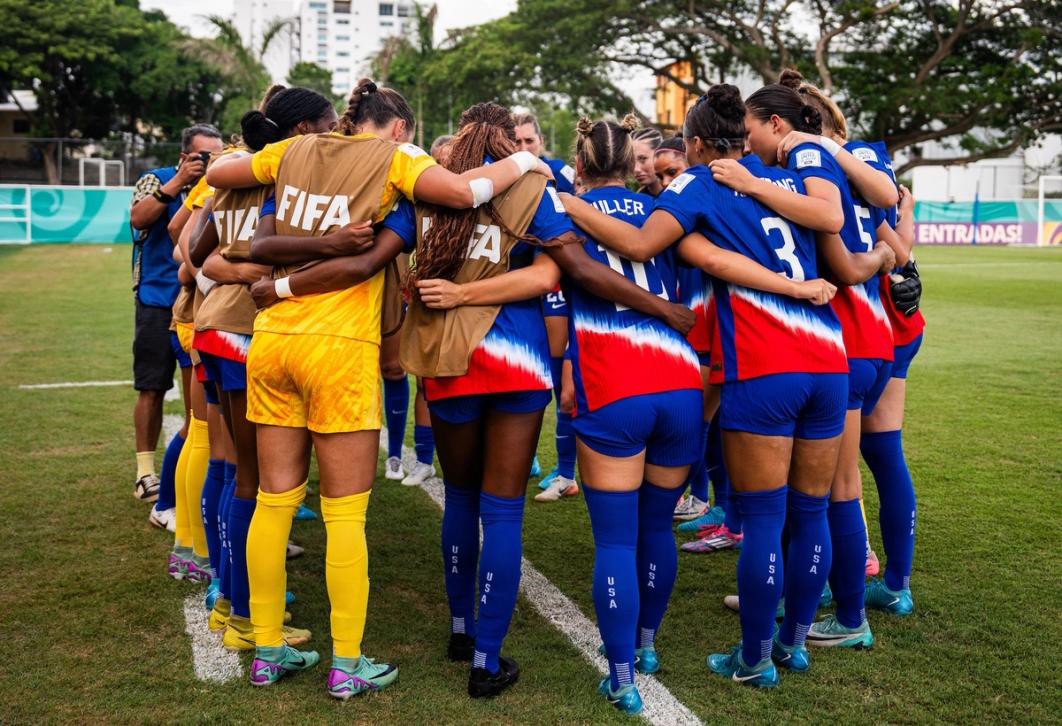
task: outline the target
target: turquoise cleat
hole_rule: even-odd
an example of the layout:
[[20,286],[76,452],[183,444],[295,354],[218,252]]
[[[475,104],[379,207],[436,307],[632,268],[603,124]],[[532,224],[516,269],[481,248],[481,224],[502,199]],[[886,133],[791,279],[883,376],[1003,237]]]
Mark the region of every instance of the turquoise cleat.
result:
[[777,669],[770,658],[765,658],[752,667],[746,665],[741,656],[741,648],[740,644],[731,649],[731,653],[717,653],[707,656],[707,663],[710,670],[715,673],[722,675],[742,684],[764,688],[770,688],[778,685],[780,679]]
[[[548,489],[553,479],[559,475],[559,471],[557,467],[554,468],[544,476],[541,479],[538,483],[538,487],[543,490]],[[534,476],[534,467],[532,470],[532,476]],[[537,464],[537,457],[536,462]]]
[[691,532],[695,533],[702,528],[706,527],[722,525],[725,521],[725,512],[720,506],[715,506],[710,508],[703,514],[693,519],[680,523],[675,530],[682,532]]
[[541,475],[542,471],[541,465],[538,458],[537,453],[533,460],[529,475],[529,477],[537,477]]
[[780,641],[776,631],[773,641],[771,659],[777,665],[794,672],[806,672],[810,666],[810,660],[807,648],[803,646],[787,646]]
[[833,601],[832,592],[828,580],[825,585],[819,601],[819,607],[821,608],[828,607]]
[[622,686],[616,691],[611,690],[610,677],[605,676],[599,684],[599,691],[608,701],[612,705],[619,710],[631,715],[639,714],[643,707],[643,701],[635,685],[631,684]]
[[811,626],[807,635],[806,644],[823,647],[846,647],[856,649],[870,649],[873,645],[874,639],[868,622],[865,618],[859,627],[852,628],[845,626],[838,621],[835,615],[829,614],[822,620],[815,623]]
[[658,655],[653,645],[635,649],[635,668],[638,673],[649,674],[656,673],[660,668],[660,664]]
[[365,692],[380,690],[392,684],[397,679],[399,671],[396,665],[386,663],[378,664],[363,655],[357,658],[346,658],[334,656],[328,680],[328,694],[334,698],[345,701],[352,697]]
[[301,503],[294,516],[295,521],[308,521],[317,519],[318,514],[308,507],[305,503]]
[[250,673],[250,683],[255,686],[267,686],[275,683],[286,674],[301,671],[312,667],[319,662],[319,654],[315,651],[300,651],[288,645],[283,645],[272,647],[261,647],[257,648],[255,657],[252,663]]
[[215,603],[220,594],[220,579],[215,577],[210,580],[204,599],[204,603],[205,607],[208,611],[212,611]]
[[864,602],[867,607],[886,611],[896,615],[903,616],[911,614],[914,609],[914,604],[910,589],[906,588],[896,591],[889,589],[882,578],[872,578],[867,584],[865,592]]

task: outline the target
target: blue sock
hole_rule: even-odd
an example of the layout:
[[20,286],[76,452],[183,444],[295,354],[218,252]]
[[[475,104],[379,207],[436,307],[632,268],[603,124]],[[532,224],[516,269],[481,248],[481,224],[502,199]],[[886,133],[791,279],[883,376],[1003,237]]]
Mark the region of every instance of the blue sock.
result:
[[[690,470],[690,494],[702,501],[709,502],[708,486],[709,484],[709,477],[707,465],[703,459],[693,463]],[[703,439],[703,451],[707,452],[710,424],[710,422],[704,422],[702,431]]]
[[584,493],[593,531],[595,550],[592,592],[599,629],[606,650],[612,691],[633,682],[635,631],[639,622],[640,600],[637,555],[639,528],[638,516],[640,495],[638,491],[614,492],[595,489],[584,481]]
[[230,462],[226,460],[224,463],[224,478],[227,484],[235,481],[237,465],[235,462]]
[[894,431],[862,434],[861,447],[862,454],[875,479],[880,501],[879,521],[886,557],[884,579],[888,588],[895,591],[909,587],[909,582],[913,561],[916,514],[916,499],[913,482],[906,461],[902,444],[902,431]]
[[399,380],[384,379],[384,404],[386,424],[388,431],[388,457],[402,457],[402,444],[404,440],[410,393],[407,377],[404,376]]
[[556,433],[557,467],[559,476],[571,479],[575,478],[576,452],[576,441],[571,414],[558,409],[556,416]]
[[214,576],[218,576],[221,559],[221,544],[218,521],[219,515],[219,507],[222,491],[225,485],[224,474],[225,461],[221,459],[209,459],[206,476],[201,494],[201,511],[207,542],[211,571]]
[[785,521],[787,488],[783,486],[773,490],[750,492],[734,492],[734,499],[741,510],[744,538],[737,566],[737,581],[741,607],[739,613],[743,638],[742,656],[746,665],[752,666],[770,656],[775,624],[775,612],[783,591],[784,577],[781,546],[781,534]]
[[249,608],[249,590],[247,570],[247,535],[256,505],[256,498],[246,499],[234,495],[231,501],[229,515],[229,531],[232,563],[230,571],[231,593],[230,597],[232,612],[243,617],[250,617]]
[[417,424],[414,428],[414,442],[417,460],[419,462],[431,465],[433,461],[435,444],[434,443],[433,431],[430,425],[423,425]]
[[721,508],[729,514],[730,494],[729,481],[723,457],[722,440],[722,432],[718,422],[719,418],[718,412],[710,423],[708,437],[705,450],[705,458],[708,475],[711,481],[714,498],[712,504]]
[[836,617],[845,627],[858,627],[865,618],[864,602],[866,554],[866,531],[858,498],[846,501],[831,502],[828,509],[828,518],[833,551],[833,559],[829,579],[836,606]]
[[787,528],[789,533],[788,554],[785,565],[785,616],[782,622],[779,635],[781,642],[786,645],[803,645],[809,628],[814,620],[820,598],[830,570],[832,555],[832,548],[827,515],[829,496],[813,497],[790,488],[787,505]]
[[499,670],[498,656],[515,607],[520,579],[522,552],[522,526],[525,497],[501,497],[485,493],[480,494],[480,516],[483,528],[483,539],[479,570],[480,595],[473,667],[485,668],[493,674]]
[[677,574],[678,561],[672,522],[673,512],[683,491],[682,487],[666,489],[644,481],[639,491],[638,505],[637,569],[640,600],[640,608],[638,620],[637,647],[650,647],[654,645],[655,636],[665,614]]
[[231,599],[231,566],[232,562],[230,537],[228,524],[232,500],[234,495],[235,485],[233,479],[228,479],[223,487],[219,507],[219,534],[221,542],[221,558],[218,571],[221,595],[227,599]]
[[159,496],[155,506],[160,511],[175,508],[175,474],[178,459],[185,440],[178,431],[170,440],[164,454],[160,476],[160,483]]
[[480,490],[457,487],[445,484],[445,506],[443,515],[441,543],[444,566],[444,581],[451,614],[451,633],[463,633],[475,638],[475,587],[479,549],[479,524]]

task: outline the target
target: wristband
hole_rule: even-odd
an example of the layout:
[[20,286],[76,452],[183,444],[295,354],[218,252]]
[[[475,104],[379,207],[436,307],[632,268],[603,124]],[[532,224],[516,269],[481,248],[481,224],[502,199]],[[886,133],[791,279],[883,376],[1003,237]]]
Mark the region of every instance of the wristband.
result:
[[492,181],[488,178],[483,177],[479,177],[469,181],[469,186],[473,200],[472,207],[476,208],[490,201],[494,195],[494,189]]
[[199,290],[204,296],[208,295],[211,290],[217,283],[213,280],[207,277],[203,271],[200,270],[196,273],[195,278],[196,284]]
[[290,287],[290,277],[284,277],[274,280],[274,288],[275,292],[279,298],[288,298],[293,296],[293,293]]
[[166,204],[172,203],[177,200],[174,196],[164,192],[161,187],[152,192],[152,197],[161,203]]
[[824,136],[819,136],[818,143],[828,151],[832,156],[836,156],[841,149],[841,146],[833,140]]
[[528,151],[522,151],[513,153],[509,158],[515,161],[520,170],[521,174],[525,174],[537,167],[539,160],[535,155]]

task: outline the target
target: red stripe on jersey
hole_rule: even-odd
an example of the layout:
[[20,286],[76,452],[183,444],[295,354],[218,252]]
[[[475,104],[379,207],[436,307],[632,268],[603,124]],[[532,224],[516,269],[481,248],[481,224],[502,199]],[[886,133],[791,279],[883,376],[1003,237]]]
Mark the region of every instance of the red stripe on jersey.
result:
[[909,317],[897,309],[891,297],[890,282],[888,275],[881,275],[880,280],[880,294],[882,303],[885,309],[892,327],[895,346],[901,346],[910,343],[923,333],[926,322],[921,310],[916,311],[914,315]]
[[892,328],[879,296],[869,297],[863,284],[840,287],[831,304],[841,323],[845,346],[849,358],[868,358],[890,360],[894,360]]
[[432,378],[424,379],[426,399],[435,400],[458,396],[533,390],[549,390],[553,387],[547,363],[545,367],[525,350],[513,350],[491,345],[486,338],[473,352],[470,358],[468,372],[460,376]]

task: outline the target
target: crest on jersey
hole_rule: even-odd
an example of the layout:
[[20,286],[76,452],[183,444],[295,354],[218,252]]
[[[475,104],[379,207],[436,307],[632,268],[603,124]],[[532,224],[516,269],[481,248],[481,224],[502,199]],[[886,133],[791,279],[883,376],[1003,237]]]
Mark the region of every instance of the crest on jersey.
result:
[[565,214],[565,209],[559,197],[555,188],[551,186],[548,186],[544,188],[553,202],[554,210],[558,213]]
[[676,177],[666,189],[680,195],[684,188],[695,178],[692,174],[684,173]]
[[878,159],[877,155],[873,149],[866,147],[858,147],[851,152],[855,157],[865,162],[876,162]]
[[815,149],[806,149],[797,153],[796,162],[797,169],[809,167],[818,167],[822,166],[821,159],[821,155],[819,151]]
[[410,143],[404,143],[399,146],[399,150],[401,151],[411,158],[416,158],[427,153],[417,145]]

